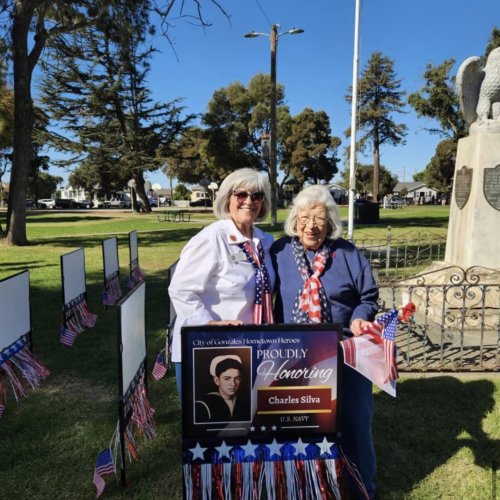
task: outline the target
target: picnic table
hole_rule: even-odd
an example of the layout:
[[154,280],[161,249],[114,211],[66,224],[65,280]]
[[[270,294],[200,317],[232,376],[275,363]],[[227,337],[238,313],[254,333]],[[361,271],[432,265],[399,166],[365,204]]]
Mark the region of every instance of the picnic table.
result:
[[168,210],[158,216],[158,222],[189,222],[191,214],[189,212],[182,210]]

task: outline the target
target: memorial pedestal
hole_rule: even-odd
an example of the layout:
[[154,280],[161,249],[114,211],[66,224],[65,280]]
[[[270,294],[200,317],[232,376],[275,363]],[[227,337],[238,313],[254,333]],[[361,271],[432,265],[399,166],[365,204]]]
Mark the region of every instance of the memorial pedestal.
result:
[[500,239],[498,232],[500,225],[500,132],[479,132],[473,135],[459,140],[456,161],[454,183],[450,212],[445,261],[466,269],[473,266],[481,266],[500,270]]

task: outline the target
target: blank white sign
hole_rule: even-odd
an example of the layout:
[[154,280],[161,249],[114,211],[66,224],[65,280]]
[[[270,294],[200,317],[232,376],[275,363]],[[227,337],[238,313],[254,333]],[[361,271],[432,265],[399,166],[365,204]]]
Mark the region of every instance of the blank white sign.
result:
[[30,310],[29,297],[29,271],[24,271],[0,282],[0,351],[16,342],[22,335],[28,334],[31,330]]
[[72,300],[86,292],[85,273],[84,249],[79,249],[61,256],[62,277],[62,281],[64,300],[64,304],[68,304]]
[[113,237],[102,241],[103,249],[104,273],[105,278],[119,271],[118,255],[117,238]]
[[122,396],[126,393],[139,368],[140,364],[144,361],[146,354],[145,319],[145,282],[142,283],[132,290],[118,306],[119,319],[122,349],[122,377],[123,383],[122,392]]

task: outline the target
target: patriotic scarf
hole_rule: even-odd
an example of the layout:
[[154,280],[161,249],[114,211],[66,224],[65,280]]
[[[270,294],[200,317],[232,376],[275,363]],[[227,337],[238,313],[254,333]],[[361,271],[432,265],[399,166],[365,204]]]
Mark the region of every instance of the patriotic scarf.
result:
[[272,294],[270,277],[264,259],[264,251],[260,241],[257,246],[257,255],[249,242],[245,241],[244,243],[239,244],[239,246],[245,254],[247,259],[253,266],[255,273],[255,286],[254,315],[254,324],[269,324],[273,323],[272,304]]
[[329,303],[320,279],[327,265],[331,258],[331,252],[329,243],[325,241],[315,254],[312,264],[308,258],[305,249],[297,238],[292,238],[292,250],[299,273],[304,281],[303,289],[299,290],[293,306],[292,319],[293,323],[326,323],[332,321]]

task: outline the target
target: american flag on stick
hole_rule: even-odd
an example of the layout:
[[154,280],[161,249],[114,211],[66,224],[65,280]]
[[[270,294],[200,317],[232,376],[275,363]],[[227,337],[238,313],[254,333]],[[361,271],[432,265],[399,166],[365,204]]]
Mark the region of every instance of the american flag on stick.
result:
[[377,319],[364,328],[363,332],[370,334],[381,335],[383,340],[384,353],[386,369],[386,376],[385,383],[398,379],[397,362],[395,352],[395,346],[394,344],[398,320],[398,312],[395,308]]
[[97,489],[97,498],[101,495],[104,490],[105,486],[105,482],[102,476],[106,474],[116,474],[116,469],[111,452],[110,448],[106,448],[100,452],[97,458],[93,477],[93,481]]
[[398,377],[397,362],[395,351],[395,337],[398,319],[398,311],[393,309],[365,327],[361,335],[343,340],[342,345],[345,363],[360,373],[394,398],[396,394],[396,381]]
[[163,378],[167,372],[167,369],[163,355],[163,351],[161,351],[157,356],[152,372],[152,375],[155,380],[159,380]]

